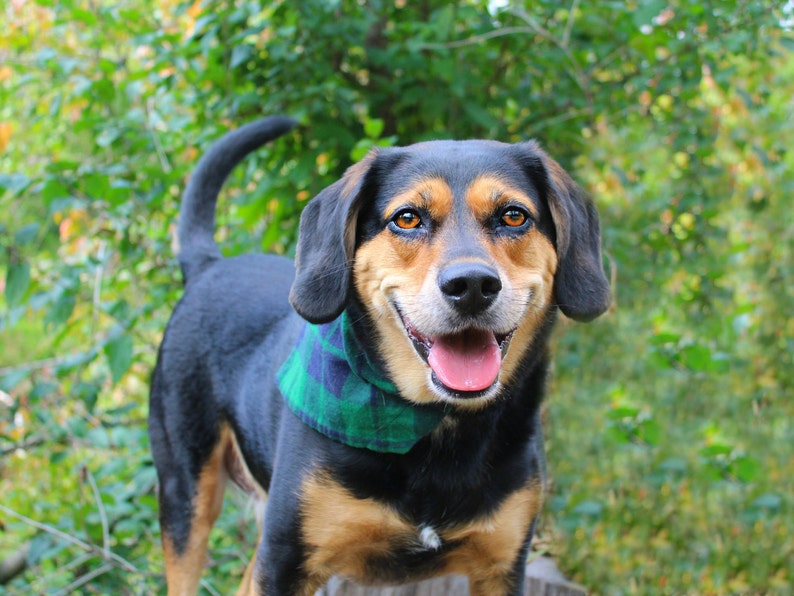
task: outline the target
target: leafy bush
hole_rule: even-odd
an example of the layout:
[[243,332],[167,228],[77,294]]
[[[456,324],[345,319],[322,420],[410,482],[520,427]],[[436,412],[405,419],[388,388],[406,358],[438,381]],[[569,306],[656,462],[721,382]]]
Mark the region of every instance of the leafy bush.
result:
[[[571,327],[561,334],[549,413],[549,453],[554,483],[543,532],[566,570],[596,593],[790,592],[794,543],[785,523],[792,513],[793,441],[794,317],[791,215],[787,199],[794,190],[791,17],[776,3],[661,1],[583,6],[577,2],[349,2],[100,2],[32,0],[7,5],[0,41],[0,236],[3,252],[0,309],[0,494],[0,560],[27,549],[27,569],[4,587],[9,592],[151,593],[163,585],[153,475],[145,429],[147,383],[160,333],[180,291],[171,242],[181,189],[200,152],[225,130],[265,113],[287,113],[304,126],[250,159],[235,174],[219,210],[219,238],[226,253],[263,250],[292,254],[297,215],[305,203],[373,145],[404,144],[435,137],[482,137],[516,141],[535,136],[594,194],[602,213],[606,254],[616,293],[614,313],[591,325]],[[211,569],[203,586],[211,593],[228,593],[238,581],[256,534],[242,498],[233,497],[213,538]]]

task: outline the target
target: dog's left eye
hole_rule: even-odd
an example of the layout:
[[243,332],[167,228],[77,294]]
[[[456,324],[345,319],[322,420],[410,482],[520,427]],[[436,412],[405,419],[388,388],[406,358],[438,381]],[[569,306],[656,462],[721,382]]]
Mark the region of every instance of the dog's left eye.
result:
[[528,217],[527,213],[521,209],[514,207],[509,207],[503,211],[501,215],[500,222],[504,225],[510,227],[520,227],[527,221]]
[[414,229],[420,226],[422,222],[421,216],[415,211],[411,209],[405,209],[400,211],[392,218],[392,222],[399,228],[405,230],[409,230]]

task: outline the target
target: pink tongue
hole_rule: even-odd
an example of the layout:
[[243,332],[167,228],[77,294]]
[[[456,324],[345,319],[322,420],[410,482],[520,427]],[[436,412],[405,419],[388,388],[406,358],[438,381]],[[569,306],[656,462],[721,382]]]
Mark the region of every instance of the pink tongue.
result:
[[487,389],[496,381],[501,365],[501,351],[493,333],[484,331],[467,331],[461,334],[436,338],[428,356],[428,363],[438,378],[445,386],[458,391],[481,391]]

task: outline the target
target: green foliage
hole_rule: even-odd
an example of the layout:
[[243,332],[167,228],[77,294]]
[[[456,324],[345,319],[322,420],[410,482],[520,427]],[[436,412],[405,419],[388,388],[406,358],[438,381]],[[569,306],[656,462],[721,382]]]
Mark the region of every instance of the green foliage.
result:
[[[0,36],[0,345],[0,559],[28,544],[28,569],[1,589],[11,594],[60,592],[151,593],[163,588],[152,466],[145,429],[147,382],[165,321],[180,293],[171,242],[181,188],[202,150],[225,130],[265,113],[286,113],[304,126],[250,159],[234,175],[218,212],[218,238],[227,254],[261,250],[291,254],[301,206],[371,148],[439,138],[485,137],[514,142],[536,136],[594,195],[602,213],[605,250],[617,297],[614,312],[594,324],[567,328],[558,341],[548,440],[553,485],[544,529],[563,567],[595,593],[789,593],[794,583],[794,539],[787,524],[793,509],[794,379],[794,237],[791,224],[794,68],[790,22],[778,3],[662,1],[615,3],[499,2],[363,2],[316,0],[297,2],[101,2],[36,0],[9,4]],[[257,534],[241,500],[234,497],[212,539],[212,563],[204,587],[210,594],[233,591]]]

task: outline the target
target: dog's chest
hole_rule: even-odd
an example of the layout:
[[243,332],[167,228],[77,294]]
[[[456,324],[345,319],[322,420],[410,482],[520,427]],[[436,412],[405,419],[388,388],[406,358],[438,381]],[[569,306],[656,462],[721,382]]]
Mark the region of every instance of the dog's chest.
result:
[[302,536],[308,550],[306,568],[310,573],[325,576],[333,574],[343,575],[364,584],[399,582],[447,573],[479,574],[484,576],[504,572],[510,568],[526,538],[530,525],[540,507],[542,495],[539,484],[533,483],[510,494],[494,512],[450,528],[443,529],[412,523],[390,507],[373,499],[358,499],[338,483],[325,475],[310,476],[303,484],[301,502]]

